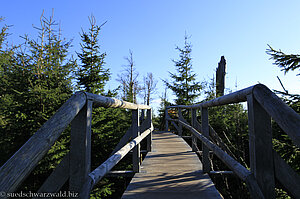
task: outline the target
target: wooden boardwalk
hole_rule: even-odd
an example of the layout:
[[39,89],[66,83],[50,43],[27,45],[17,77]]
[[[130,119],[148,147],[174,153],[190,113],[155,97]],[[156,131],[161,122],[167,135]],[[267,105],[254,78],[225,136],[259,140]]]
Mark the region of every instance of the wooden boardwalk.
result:
[[141,173],[136,173],[131,182],[122,196],[123,199],[165,199],[182,198],[186,199],[203,198],[207,199],[214,198],[222,198],[207,174],[203,174],[202,169],[202,165],[196,154],[191,149],[187,143],[180,137],[169,132],[153,132],[153,148],[152,152],[149,152],[142,163]]

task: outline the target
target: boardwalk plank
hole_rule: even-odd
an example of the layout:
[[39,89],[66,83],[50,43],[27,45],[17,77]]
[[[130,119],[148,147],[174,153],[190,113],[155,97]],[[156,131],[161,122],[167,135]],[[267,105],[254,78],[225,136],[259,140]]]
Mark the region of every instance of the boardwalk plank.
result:
[[212,182],[208,174],[204,174],[202,171],[202,164],[197,156],[183,139],[176,135],[169,132],[153,132],[153,148],[152,152],[149,152],[142,163],[141,168],[141,173],[136,173],[135,175],[122,197],[124,199],[130,199],[141,198],[145,199],[150,198],[160,199],[161,198],[165,199],[172,198],[192,198],[222,198]]

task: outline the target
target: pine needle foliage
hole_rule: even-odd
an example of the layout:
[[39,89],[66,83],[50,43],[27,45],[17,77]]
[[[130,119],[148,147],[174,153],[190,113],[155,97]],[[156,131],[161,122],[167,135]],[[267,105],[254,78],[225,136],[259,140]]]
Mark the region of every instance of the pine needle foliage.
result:
[[[105,92],[105,86],[110,78],[110,73],[108,68],[105,68],[105,61],[106,53],[101,51],[99,38],[101,29],[105,23],[100,26],[96,25],[96,20],[94,16],[89,16],[90,26],[89,30],[86,32],[82,30],[81,39],[81,53],[77,53],[80,62],[76,72],[78,87],[81,90],[95,94],[111,97],[114,97],[118,94],[114,91]],[[92,149],[91,156],[92,162],[91,164],[92,170],[96,168],[100,165],[107,159],[126,131],[130,124],[130,115],[125,109],[118,109],[98,107],[99,108],[93,108],[92,117]],[[117,192],[120,188],[116,186],[114,180],[108,179],[103,179],[91,193],[91,198],[110,198],[113,193]]]
[[169,72],[169,74],[172,80],[171,82],[164,80],[165,85],[170,89],[172,90],[176,97],[175,102],[175,104],[179,104],[186,105],[192,104],[200,95],[200,92],[202,88],[202,84],[200,82],[196,82],[196,75],[192,70],[192,57],[191,59],[192,46],[190,42],[188,40],[188,36],[185,35],[185,40],[183,49],[177,46],[176,48],[179,52],[179,59],[177,60],[172,60],[175,65],[176,71],[176,73],[173,73]]
[[[274,49],[269,45],[268,44],[269,49],[266,50],[266,53],[272,57],[269,59],[273,59],[274,60],[274,64],[278,66],[285,74],[290,71],[293,71],[300,68],[300,55],[296,54],[286,54],[280,50],[276,50]],[[296,74],[299,75],[300,75],[300,73]]]
[[78,56],[81,62],[80,66],[78,68],[77,74],[77,78],[79,86],[79,89],[96,94],[104,94],[104,87],[110,76],[109,69],[104,68],[106,53],[100,53],[99,37],[98,37],[101,29],[105,23],[99,26],[96,24],[96,20],[93,15],[89,17],[90,27],[88,33],[82,30],[81,37],[82,43],[80,44],[81,48],[81,53],[77,53]]

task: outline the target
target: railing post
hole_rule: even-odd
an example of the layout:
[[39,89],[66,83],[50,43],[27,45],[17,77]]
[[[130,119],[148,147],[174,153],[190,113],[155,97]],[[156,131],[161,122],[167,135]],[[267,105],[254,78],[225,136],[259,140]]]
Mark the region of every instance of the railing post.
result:
[[166,107],[165,114],[165,131],[168,131],[169,127],[168,126],[168,116],[169,118],[168,114],[168,110]]
[[249,143],[250,165],[251,171],[253,172],[258,184],[262,191],[266,199],[271,199],[275,198],[275,190],[274,167],[273,158],[272,139],[271,118],[268,114],[263,108],[256,100],[252,94],[247,95],[248,113],[249,137]]
[[[139,109],[135,109],[137,110],[132,110],[132,137],[133,139],[139,136],[140,135],[140,131],[139,127],[140,125],[139,118],[140,120],[139,113]],[[136,172],[140,172],[140,144],[138,144],[133,150],[133,171]]]
[[[197,116],[196,109],[192,109],[191,112],[191,121],[192,127],[194,127],[196,129]],[[193,152],[197,151],[197,139],[195,135],[193,133],[192,135],[192,151],[195,151]]]
[[71,133],[70,148],[69,173],[70,177],[69,182],[69,190],[75,192],[79,193],[90,171],[91,163],[91,133],[92,111],[92,101],[88,100],[84,106],[73,120],[71,124]]
[[[208,114],[208,110],[209,109],[201,107],[201,114],[202,132],[204,136],[206,136],[209,140],[209,129]],[[202,142],[202,157],[203,171],[204,173],[208,173],[210,170],[209,152],[209,150]]]
[[141,110],[140,123],[142,124],[145,119],[145,110],[143,109]]
[[[151,128],[152,124],[152,109],[148,109],[146,115],[147,113],[147,118],[148,128]],[[150,133],[147,137],[147,150],[149,153],[152,149],[152,132],[150,132]]]
[[[182,136],[182,125],[180,122],[178,125],[179,129],[178,134],[180,136]],[[182,113],[181,108],[178,108],[178,112],[179,120],[182,116]]]

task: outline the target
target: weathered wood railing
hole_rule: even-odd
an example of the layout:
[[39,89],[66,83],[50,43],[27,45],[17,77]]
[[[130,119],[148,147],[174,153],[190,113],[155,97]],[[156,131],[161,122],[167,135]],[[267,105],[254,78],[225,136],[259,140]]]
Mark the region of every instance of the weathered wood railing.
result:
[[[147,137],[147,150],[151,151],[151,134],[153,129],[152,120],[152,112],[151,107],[144,105],[140,105],[102,96],[84,92],[78,92],[71,97],[14,155],[0,168],[0,192],[10,193],[14,192],[35,167],[59,137],[66,127],[71,123],[71,132],[70,151],[51,174],[38,191],[40,193],[48,192],[49,193],[57,193],[69,178],[69,190],[80,194],[80,198],[89,198],[89,194],[94,185],[102,178],[133,148],[133,172],[140,172],[140,142]],[[107,107],[132,109],[132,125],[123,137],[114,151],[108,159],[92,172],[90,172],[91,160],[91,133],[92,107]],[[140,109],[142,112],[142,117],[144,121],[140,125]],[[147,110],[147,116],[145,120],[144,110]]]
[[[273,150],[272,139],[271,118],[286,132],[296,146],[300,148],[300,115],[298,114],[289,107],[265,86],[260,83],[251,87],[208,101],[198,104],[186,106],[184,105],[171,106],[166,108],[166,130],[168,130],[168,122],[170,121],[177,130],[179,135],[182,135],[182,125],[192,132],[192,147],[194,151],[196,147],[195,137],[202,141],[202,155],[203,171],[209,174],[210,170],[209,149],[218,157],[241,179],[246,182],[249,191],[252,198],[275,198],[275,178],[286,188],[293,197],[300,198],[300,176]],[[245,102],[247,100],[248,110],[249,142],[250,164],[250,171],[233,158],[231,152],[227,146],[221,143],[218,146],[209,139],[217,135],[209,124],[208,117],[208,108],[211,107],[225,105],[233,103]],[[181,109],[191,109],[192,116],[191,125],[182,117]],[[172,119],[168,114],[168,109],[174,109],[178,109],[178,119]],[[201,109],[201,125],[197,120],[196,109]]]

